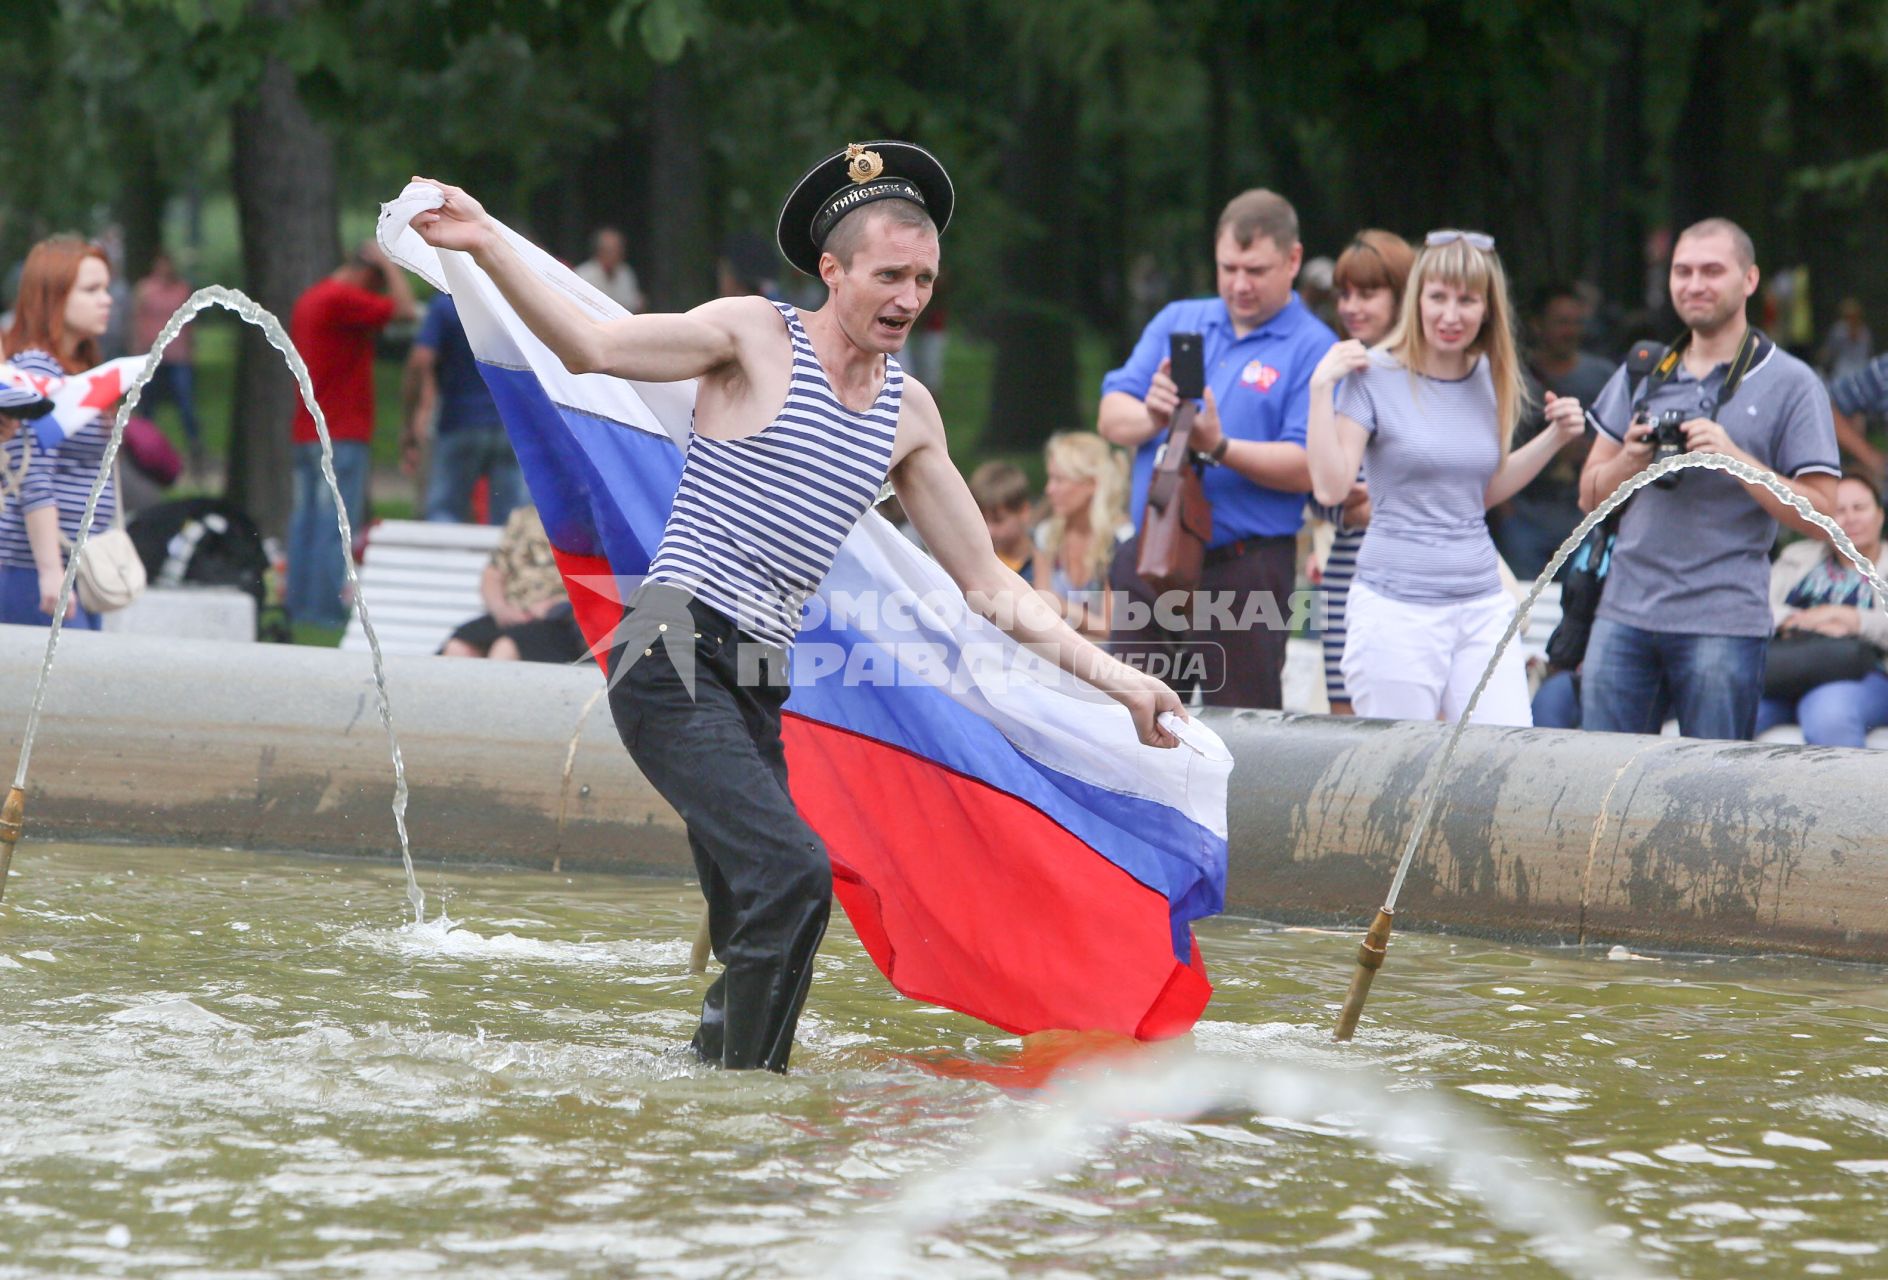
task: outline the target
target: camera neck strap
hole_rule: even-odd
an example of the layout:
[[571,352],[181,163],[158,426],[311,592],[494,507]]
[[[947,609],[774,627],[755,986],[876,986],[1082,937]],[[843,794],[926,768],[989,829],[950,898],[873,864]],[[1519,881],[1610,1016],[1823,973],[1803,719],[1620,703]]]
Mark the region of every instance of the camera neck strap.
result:
[[[1720,412],[1730,400],[1748,373],[1763,363],[1774,348],[1774,342],[1753,325],[1747,328],[1745,335],[1727,368],[1723,384],[1717,398],[1716,411]],[[1647,376],[1636,399],[1641,405],[1674,375],[1693,336],[1688,329],[1666,351]]]

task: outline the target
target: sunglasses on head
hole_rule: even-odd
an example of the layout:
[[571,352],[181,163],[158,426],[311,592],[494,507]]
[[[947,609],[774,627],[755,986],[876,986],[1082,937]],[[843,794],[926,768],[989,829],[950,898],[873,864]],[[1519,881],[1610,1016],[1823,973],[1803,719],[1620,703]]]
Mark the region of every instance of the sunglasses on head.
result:
[[1495,238],[1485,233],[1456,229],[1442,229],[1429,232],[1425,238],[1425,247],[1441,247],[1459,241],[1463,242],[1480,251],[1493,251],[1495,247]]

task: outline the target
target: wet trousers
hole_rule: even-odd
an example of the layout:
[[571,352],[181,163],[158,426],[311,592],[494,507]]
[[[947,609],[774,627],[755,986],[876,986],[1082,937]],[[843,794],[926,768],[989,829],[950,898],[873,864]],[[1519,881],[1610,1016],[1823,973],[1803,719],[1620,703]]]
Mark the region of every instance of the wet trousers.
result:
[[825,847],[791,801],[781,733],[781,707],[788,693],[784,652],[740,632],[729,619],[671,587],[646,586],[633,595],[609,659],[609,702],[618,731],[640,770],[683,819],[708,910],[711,945],[724,970],[708,990],[692,1046],[703,1061],[729,1068],[785,1071],[831,906],[831,870]]

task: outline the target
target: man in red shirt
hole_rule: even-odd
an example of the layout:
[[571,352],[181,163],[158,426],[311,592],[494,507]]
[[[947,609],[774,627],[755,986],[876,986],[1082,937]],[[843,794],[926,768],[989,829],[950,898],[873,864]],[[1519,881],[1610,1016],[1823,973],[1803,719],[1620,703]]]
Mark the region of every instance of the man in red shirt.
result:
[[[334,469],[350,521],[356,528],[365,511],[375,410],[373,362],[377,332],[393,320],[409,320],[416,314],[415,300],[404,273],[394,269],[378,245],[369,240],[345,263],[304,292],[293,309],[289,327],[291,339],[305,362],[333,444]],[[293,502],[289,526],[287,611],[294,621],[339,628],[346,625],[347,610],[342,601],[345,567],[333,500],[321,470],[321,451],[313,417],[298,400],[291,431],[294,459]]]

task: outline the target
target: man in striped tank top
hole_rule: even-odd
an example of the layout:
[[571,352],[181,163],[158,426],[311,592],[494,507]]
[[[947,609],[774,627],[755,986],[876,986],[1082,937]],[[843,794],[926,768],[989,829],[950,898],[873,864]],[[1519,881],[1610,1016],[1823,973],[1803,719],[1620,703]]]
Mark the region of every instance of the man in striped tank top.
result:
[[[810,314],[757,297],[715,299],[684,314],[632,316],[601,322],[531,272],[472,198],[441,182],[445,203],[412,225],[434,247],[469,252],[526,324],[572,372],[600,372],[644,382],[698,380],[693,434],[675,501],[645,585],[631,598],[610,662],[612,715],[638,768],[683,817],[708,905],[711,943],[725,970],[709,991],[692,1048],[708,1063],[784,1071],[831,904],[831,870],[823,844],[791,802],[780,731],[785,655],[795,639],[802,605],[830,569],[841,541],[873,503],[888,474],[917,531],[976,611],[1070,673],[1104,691],[1130,711],[1142,742],[1172,748],[1178,741],[1157,719],[1183,708],[1165,684],[1110,657],[1068,627],[996,554],[975,499],[950,459],[936,402],[895,360],[932,293],[954,192],[942,166],[918,146],[889,140],[849,146],[809,171],[786,202],[778,233],[787,260],[828,287],[827,303]],[[678,671],[668,632],[685,626],[694,636]]]

